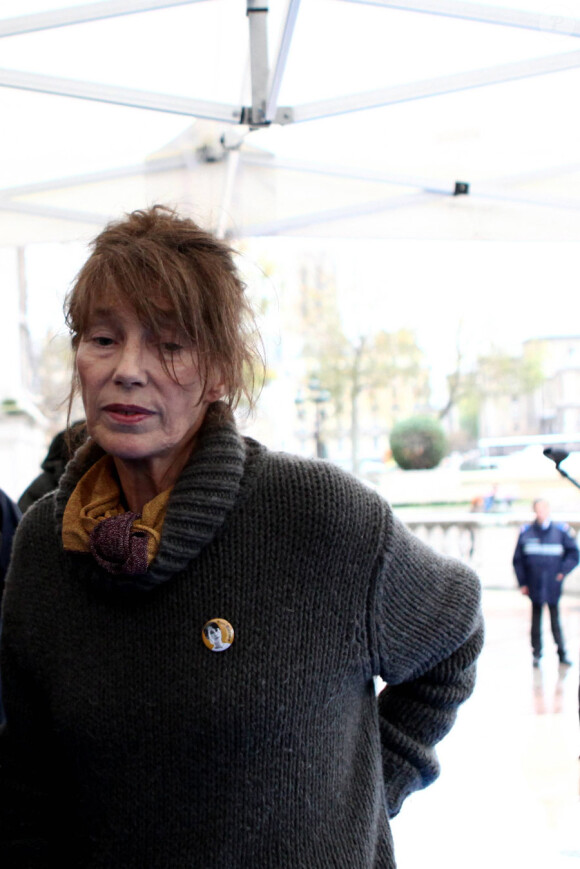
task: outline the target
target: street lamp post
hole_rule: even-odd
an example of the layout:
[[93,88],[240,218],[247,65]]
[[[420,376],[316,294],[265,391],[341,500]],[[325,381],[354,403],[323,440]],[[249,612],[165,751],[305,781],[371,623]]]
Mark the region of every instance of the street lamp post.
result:
[[315,408],[314,429],[314,435],[316,454],[317,458],[327,458],[327,450],[322,435],[322,422],[326,415],[323,405],[330,400],[330,392],[326,389],[322,387],[318,378],[312,377],[308,384],[308,392],[305,396],[301,390],[295,400],[300,418],[304,417],[303,405],[307,402],[312,402]]

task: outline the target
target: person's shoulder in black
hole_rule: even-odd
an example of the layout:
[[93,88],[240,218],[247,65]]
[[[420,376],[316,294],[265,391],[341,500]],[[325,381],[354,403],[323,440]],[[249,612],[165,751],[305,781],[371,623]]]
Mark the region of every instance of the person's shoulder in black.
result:
[[22,515],[19,508],[8,496],[4,491],[0,489],[0,594],[2,589],[10,558],[12,539]]
[[78,446],[84,441],[85,435],[84,421],[77,421],[71,427],[58,433],[51,442],[46,456],[41,465],[42,473],[35,478],[21,495],[18,501],[18,506],[23,513],[38,499],[57,488],[61,476],[69,460]]

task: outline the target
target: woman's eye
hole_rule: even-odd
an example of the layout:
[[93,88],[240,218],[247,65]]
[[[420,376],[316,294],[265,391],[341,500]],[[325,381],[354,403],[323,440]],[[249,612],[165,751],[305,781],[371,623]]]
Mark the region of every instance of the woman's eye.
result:
[[92,341],[98,346],[107,347],[113,344],[113,339],[109,337],[103,336],[93,336]]
[[175,342],[162,342],[161,347],[164,353],[170,354],[174,354],[178,353],[183,349],[183,345]]

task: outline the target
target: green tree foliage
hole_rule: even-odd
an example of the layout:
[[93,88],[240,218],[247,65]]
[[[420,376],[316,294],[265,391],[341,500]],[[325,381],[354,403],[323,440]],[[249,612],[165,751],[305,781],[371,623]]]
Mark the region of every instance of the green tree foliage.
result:
[[544,380],[542,357],[537,353],[519,357],[511,356],[500,351],[495,351],[478,360],[477,377],[477,388],[481,395],[528,394],[534,391]]
[[352,339],[347,338],[340,328],[326,334],[326,340],[319,341],[317,358],[319,378],[330,391],[338,406],[352,404],[363,392],[373,389],[389,388],[395,381],[411,385],[418,380],[425,367],[422,352],[418,347],[413,333],[404,329],[391,333],[382,330],[372,335],[362,335]]
[[522,356],[512,356],[497,348],[492,348],[488,354],[479,357],[474,368],[464,372],[464,357],[458,343],[456,369],[447,377],[448,389],[448,400],[439,413],[439,419],[445,418],[453,407],[458,407],[460,426],[473,441],[478,438],[479,417],[483,403],[489,397],[529,395],[545,381],[542,350],[531,348]]
[[349,340],[340,329],[328,335],[328,340],[319,350],[317,376],[331,394],[337,412],[345,414],[348,418],[352,448],[352,464],[354,473],[358,472],[362,398],[364,393],[373,393],[382,408],[382,422],[386,429],[393,421],[400,403],[404,407],[426,402],[428,392],[428,382],[422,352],[415,342],[414,334],[408,330],[403,329],[392,333],[380,331],[372,335],[364,335]]
[[305,363],[306,382],[314,377],[331,396],[325,411],[329,418],[324,426],[328,433],[333,426],[349,430],[352,449],[352,471],[358,472],[361,433],[372,419],[383,428],[385,436],[397,417],[427,403],[429,395],[429,376],[422,350],[417,345],[414,333],[407,328],[395,331],[371,330],[357,334],[344,319],[344,312],[339,309],[337,289],[333,271],[316,262],[304,265],[301,274],[299,292],[299,327],[303,340],[302,356]]
[[431,417],[423,416],[416,416],[399,422],[393,427],[390,437],[390,444],[394,459],[403,470],[431,469],[437,466],[445,454],[447,445],[444,431],[440,423]]
[[467,391],[460,399],[458,403],[460,430],[464,432],[469,442],[475,442],[479,435],[479,418],[481,398],[475,391]]

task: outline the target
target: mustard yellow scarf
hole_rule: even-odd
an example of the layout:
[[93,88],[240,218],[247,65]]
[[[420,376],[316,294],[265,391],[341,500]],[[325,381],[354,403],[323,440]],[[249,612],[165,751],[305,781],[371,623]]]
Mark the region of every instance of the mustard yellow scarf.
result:
[[[95,463],[79,481],[69,499],[63,516],[62,539],[65,550],[79,552],[91,552],[91,534],[98,524],[105,520],[122,515],[127,512],[122,504],[120,487],[115,473],[113,458],[107,455]],[[171,490],[169,488],[144,505],[141,515],[134,519],[131,526],[132,531],[147,535],[147,562],[149,566],[157,554],[161,537],[161,532]]]

